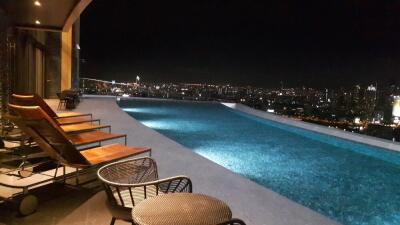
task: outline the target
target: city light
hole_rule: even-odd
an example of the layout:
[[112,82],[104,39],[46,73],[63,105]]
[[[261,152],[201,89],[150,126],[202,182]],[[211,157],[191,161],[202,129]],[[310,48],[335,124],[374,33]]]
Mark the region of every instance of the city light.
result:
[[393,117],[400,117],[400,96],[394,96],[394,100],[392,114]]
[[367,87],[367,90],[370,91],[376,91],[376,87],[372,85],[371,85]]

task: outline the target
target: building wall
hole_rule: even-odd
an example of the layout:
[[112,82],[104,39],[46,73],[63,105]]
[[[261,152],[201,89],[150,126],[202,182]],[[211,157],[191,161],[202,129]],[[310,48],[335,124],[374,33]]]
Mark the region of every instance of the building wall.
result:
[[7,16],[4,10],[0,9],[0,102],[1,114],[5,113],[7,108],[7,104],[9,99],[9,95],[11,87],[10,82],[13,77],[11,75],[13,67],[13,61],[10,60],[10,55],[13,55],[14,44],[10,44],[8,37],[8,31],[10,24]]
[[46,33],[41,31],[34,31],[20,30],[16,29],[14,33],[16,45],[16,69],[14,83],[14,87],[13,91],[19,93],[38,93],[36,82],[44,82],[43,79],[40,81],[36,80],[36,61],[37,63],[36,51],[39,50],[45,54],[46,49],[45,44],[46,37]]
[[[56,93],[72,87],[77,87],[79,76],[79,51],[74,49],[74,42],[79,40],[79,30],[67,33],[40,31],[35,31],[21,30],[15,29],[16,51],[16,71],[13,82],[13,93],[36,93],[41,95],[46,98],[57,98]],[[36,49],[40,49],[44,54],[44,75],[42,77],[37,74],[37,60]],[[43,91],[38,90],[38,83],[43,83]],[[79,26],[74,26],[74,30],[79,28]]]
[[5,32],[7,29],[9,25],[9,22],[6,14],[4,10],[0,8],[0,32]]
[[[11,88],[11,93],[36,93],[46,98],[56,98],[58,92],[67,89],[78,87],[79,79],[79,49],[76,48],[80,38],[79,33],[80,26],[79,19],[74,23],[72,29],[68,32],[56,32],[39,29],[21,29],[14,27],[13,21],[10,20],[11,16],[0,8],[0,56],[2,56],[0,64],[0,78],[6,73],[1,71],[7,71],[7,75],[11,78],[9,84]],[[9,68],[8,61],[15,62],[15,68],[12,72]],[[10,43],[12,43],[14,53],[10,54]],[[1,84],[5,83],[0,79]]]
[[56,80],[59,80],[60,72],[59,66],[60,60],[58,59],[60,54],[59,43],[60,42],[59,33],[40,31],[23,30],[15,29],[13,33],[16,45],[16,53],[15,57],[16,65],[16,69],[13,81],[13,93],[36,93],[44,97],[54,97],[56,91],[59,91],[59,85]]

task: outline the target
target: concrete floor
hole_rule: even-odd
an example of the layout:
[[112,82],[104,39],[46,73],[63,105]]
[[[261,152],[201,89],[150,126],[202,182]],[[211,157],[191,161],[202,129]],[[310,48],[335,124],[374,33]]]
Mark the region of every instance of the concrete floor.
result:
[[[181,145],[146,127],[132,118],[120,109],[112,97],[85,97],[76,110],[80,112],[92,112],[96,118],[100,118],[103,124],[111,124],[113,133],[128,133],[128,145],[135,146],[148,146],[152,148],[154,157],[158,164],[160,178],[182,174],[189,176],[193,180],[194,192],[207,194],[218,198],[224,201],[231,207],[234,217],[240,218],[250,225],[332,225],[337,223],[278,194],[230,171],[195,153]],[[20,217],[11,209],[10,204],[4,204],[0,206],[0,224],[44,224],[55,225],[94,224],[98,225],[109,224],[111,217],[104,205],[105,197],[103,192],[99,188],[75,189],[58,185],[42,188],[39,194],[40,204],[38,211],[30,216]],[[56,106],[57,101],[49,101],[51,105]],[[121,221],[116,224],[126,224]]]

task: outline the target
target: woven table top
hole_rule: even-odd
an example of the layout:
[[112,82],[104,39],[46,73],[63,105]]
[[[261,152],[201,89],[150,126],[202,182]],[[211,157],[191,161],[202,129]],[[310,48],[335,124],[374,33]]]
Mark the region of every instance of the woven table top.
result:
[[186,224],[197,225],[215,225],[229,220],[233,217],[230,208],[223,202],[215,198],[201,194],[183,193],[174,193],[170,194],[162,195],[146,199],[133,208],[132,213],[133,220],[140,225],[182,225]]

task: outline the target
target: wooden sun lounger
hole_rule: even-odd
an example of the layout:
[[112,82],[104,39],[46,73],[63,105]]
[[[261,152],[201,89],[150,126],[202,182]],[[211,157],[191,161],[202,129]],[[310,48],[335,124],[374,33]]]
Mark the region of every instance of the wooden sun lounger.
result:
[[[53,123],[54,126],[57,127],[74,146],[88,145],[89,144],[100,143],[101,145],[101,142],[110,140],[115,139],[124,138],[124,143],[126,143],[126,134],[120,134],[108,133],[100,131],[93,131],[78,133],[70,133],[68,134],[64,131],[61,128],[58,124]],[[27,118],[23,116],[21,116],[7,115],[7,118],[13,122],[24,132],[25,132],[24,127],[25,127],[24,122],[25,120],[29,119],[29,117]],[[14,109],[16,109],[14,105],[9,105],[9,106],[12,111],[17,111]],[[28,137],[29,136],[31,135],[27,133]]]
[[52,118],[59,124],[61,125],[79,123],[84,123],[98,121],[100,125],[99,119],[93,119],[91,113],[80,113],[72,112],[60,113],[58,114],[54,112],[51,108],[41,97],[36,94],[26,95],[20,95],[14,94],[10,97],[12,97],[12,104],[24,106],[39,106]]
[[[83,113],[69,112],[57,114],[53,111],[41,97],[36,94],[28,95],[22,95],[12,94],[12,104],[23,106],[40,106],[56,123],[60,125],[63,130],[68,133],[71,132],[79,132],[93,130],[98,130],[103,128],[107,128],[111,131],[111,125],[100,125],[100,120],[98,119],[93,119],[91,113],[81,114]],[[99,124],[93,124],[94,121],[97,121]]]
[[[66,133],[69,134],[73,134],[91,131],[99,130],[107,128],[109,133],[111,133],[111,126],[109,125],[96,125],[89,123],[80,123],[78,124],[73,124],[63,125],[59,125],[62,130]],[[18,126],[18,122],[14,120],[18,119],[13,117],[16,117],[10,114],[7,113],[3,115],[4,120],[5,119],[10,120],[17,124]]]
[[30,135],[43,151],[62,165],[78,168],[86,168],[101,164],[144,153],[151,153],[151,149],[147,147],[130,147],[120,144],[114,144],[93,148],[82,150],[78,150],[70,140],[55,122],[38,106],[19,106],[9,104],[10,108],[15,111],[23,118],[21,128],[25,132]]

